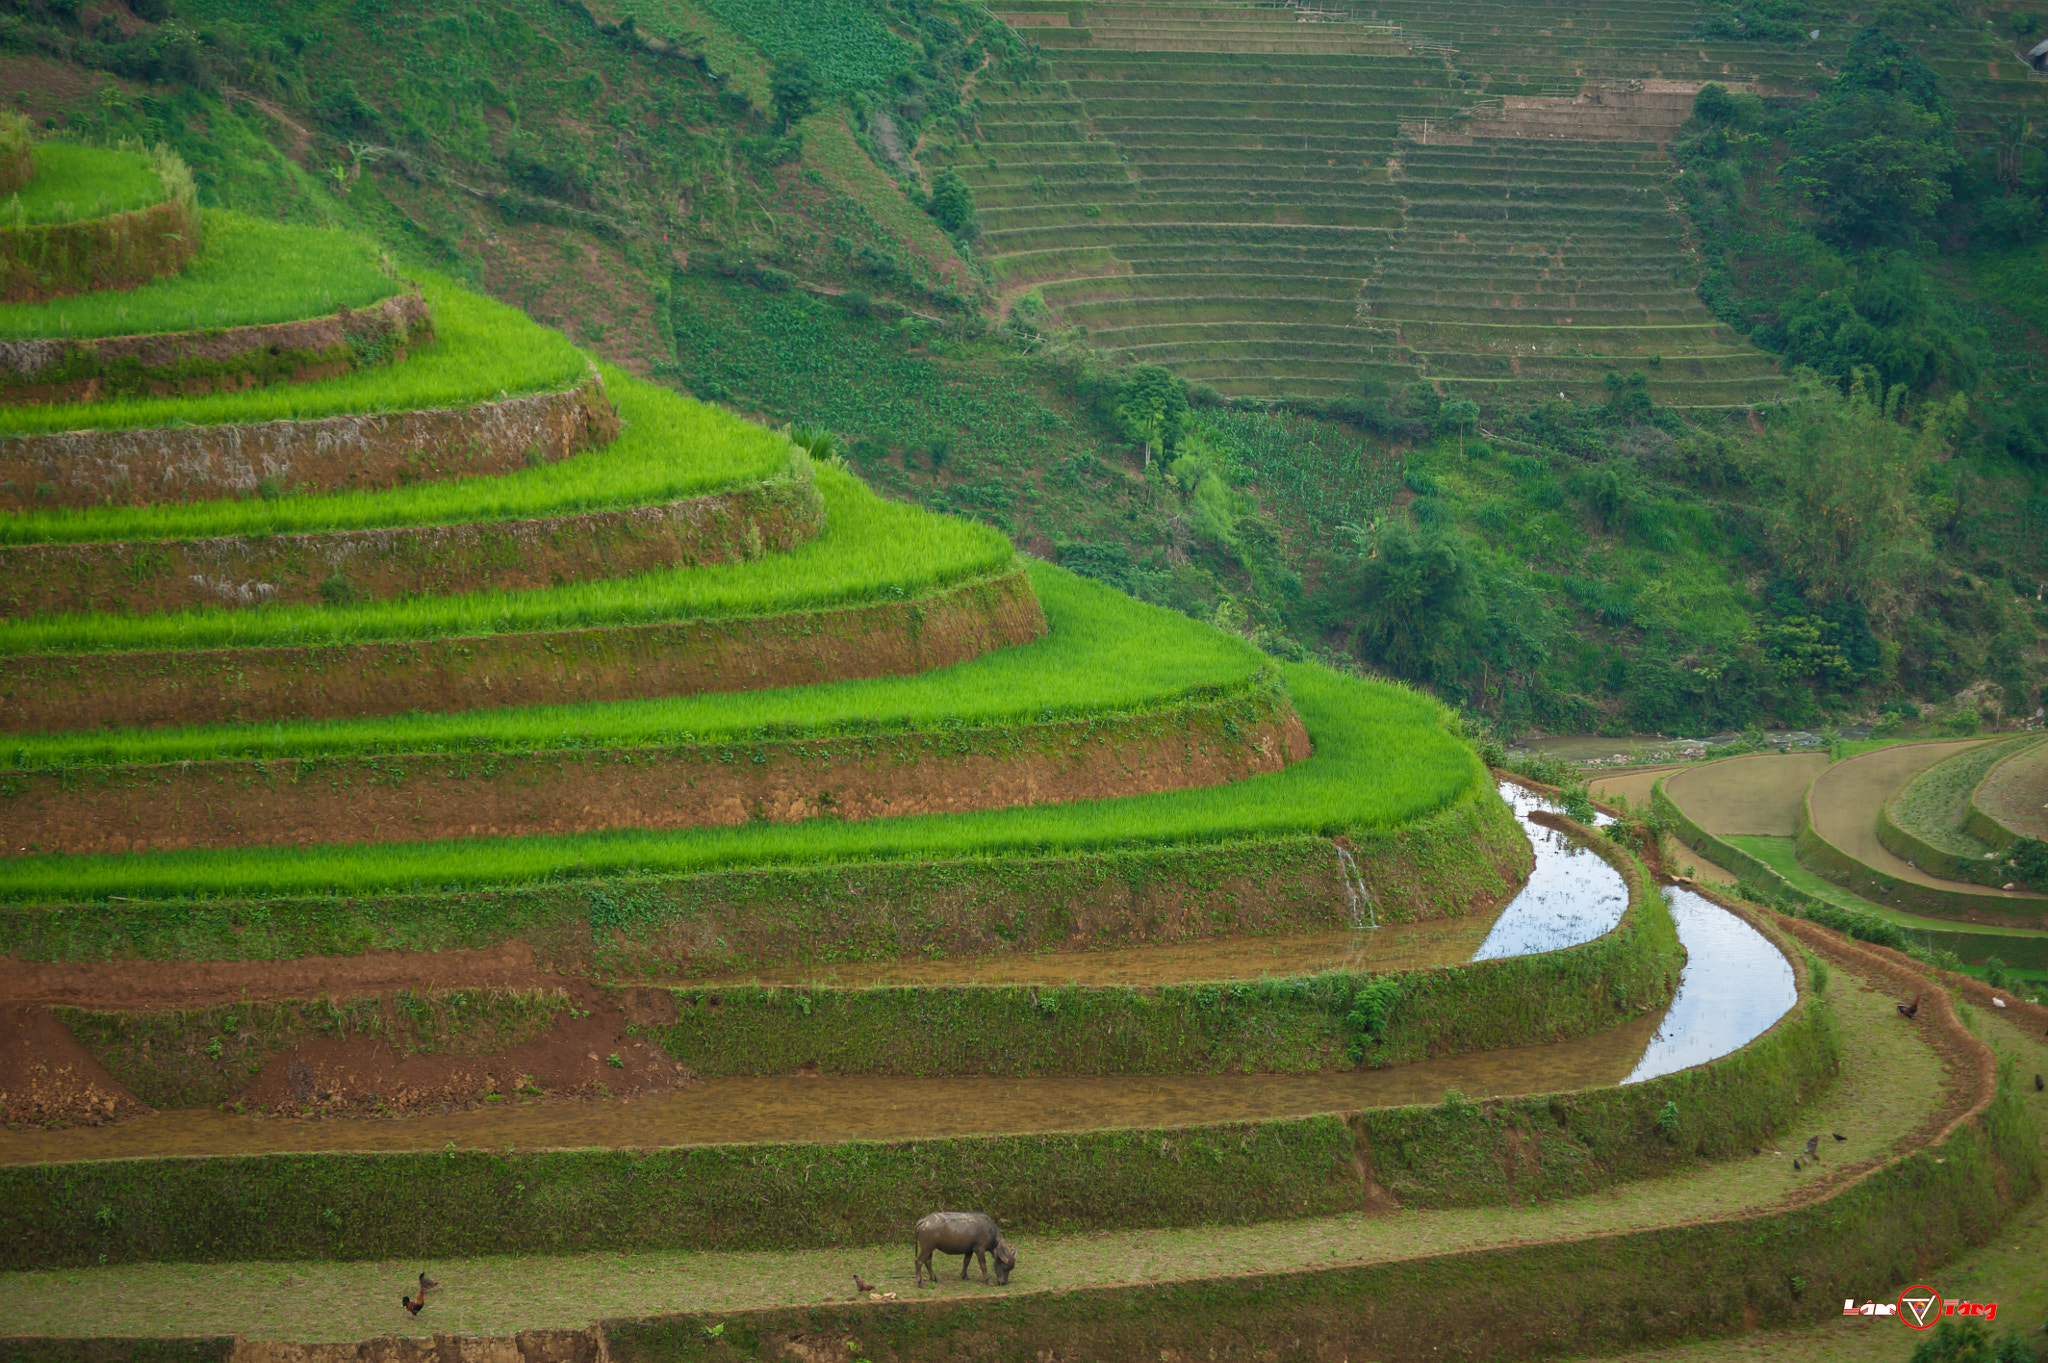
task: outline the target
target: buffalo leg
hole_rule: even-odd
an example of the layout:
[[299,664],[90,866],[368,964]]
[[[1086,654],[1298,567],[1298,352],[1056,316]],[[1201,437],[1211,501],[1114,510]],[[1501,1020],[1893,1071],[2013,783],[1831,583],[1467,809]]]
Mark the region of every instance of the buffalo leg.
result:
[[[924,1273],[930,1266],[930,1250],[921,1247],[914,1261],[914,1272],[916,1276],[916,1285],[920,1287],[924,1285]],[[934,1268],[932,1272],[933,1281],[936,1282],[936,1273]]]

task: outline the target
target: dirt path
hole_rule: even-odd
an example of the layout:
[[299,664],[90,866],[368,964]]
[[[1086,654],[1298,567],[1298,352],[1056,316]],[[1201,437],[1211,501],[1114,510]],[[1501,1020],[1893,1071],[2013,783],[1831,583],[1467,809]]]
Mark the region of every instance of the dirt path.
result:
[[[508,1334],[521,1329],[582,1326],[594,1318],[686,1310],[728,1310],[848,1299],[855,1271],[889,1291],[932,1298],[999,1291],[950,1278],[920,1294],[908,1283],[909,1253],[894,1245],[858,1249],[763,1253],[618,1254],[444,1261],[427,1266],[445,1286],[426,1320],[395,1322],[391,1298],[422,1266],[414,1263],[151,1265],[0,1276],[0,1318],[20,1333],[240,1333],[252,1338],[344,1341],[394,1333]],[[1850,1163],[1881,1159],[1914,1142],[1945,1103],[1944,1065],[1919,1028],[1898,1022],[1890,990],[1865,985],[1843,967],[1831,990],[1844,1025],[1844,1075],[1832,1091],[1803,1109],[1779,1150],[1541,1206],[1360,1215],[1262,1225],[1032,1238],[1019,1246],[1022,1260],[1009,1292],[1055,1291],[1083,1286],[1306,1268],[1584,1236],[1767,1211],[1794,1196],[1804,1199],[1851,1177]],[[1849,1135],[1839,1160],[1815,1177],[1791,1169],[1790,1142],[1809,1129]]]
[[1758,754],[1702,764],[1665,779],[1665,793],[1706,832],[1716,835],[1751,834],[1792,837],[1796,832],[1800,808],[1809,784],[1830,767],[1831,759],[1824,753]]
[[1810,800],[1813,830],[1828,842],[1867,867],[1893,879],[1938,889],[1959,897],[2030,901],[2041,897],[2028,891],[2005,891],[1942,879],[1919,869],[1882,846],[1877,837],[1877,818],[1885,803],[1915,777],[1945,759],[1976,745],[1982,740],[1899,745],[1866,753],[1834,765],[1814,779]]
[[349,957],[308,957],[284,960],[39,962],[0,957],[0,1004],[148,1010],[194,1008],[243,1001],[368,996],[404,989],[537,988],[562,982],[536,968],[531,947],[516,941],[485,949],[432,952],[375,951]]
[[[2023,1339],[2038,1341],[2048,1307],[2048,1191],[2017,1213],[1991,1242],[1915,1279],[1927,1281],[1948,1297],[2000,1305],[1993,1336],[2016,1330]],[[1834,1320],[1814,1328],[1752,1334],[1670,1349],[1609,1356],[1606,1363],[1902,1363],[1917,1341],[1893,1321],[1860,1318]],[[2033,1028],[2014,1025],[1994,1012],[1980,1011],[1980,1033],[2002,1060],[2010,1057],[2019,1069],[2023,1090],[2048,1153],[2048,1094],[2032,1089],[2031,1074],[2048,1074],[2048,1041]],[[1911,1281],[1865,1284],[1858,1300],[1895,1301]]]
[[[1157,1127],[1294,1117],[1373,1106],[1435,1104],[1452,1087],[1475,1099],[1619,1084],[1646,1051],[1663,1018],[1660,1010],[1585,1039],[1477,1053],[1382,1070],[1270,1074],[1011,1077],[791,1076],[706,1079],[682,1090],[648,1097],[567,1103],[535,1101],[395,1120],[298,1120],[232,1115],[209,1107],[166,1110],[88,1130],[0,1132],[0,1165],[161,1156],[222,1156],[282,1152],[386,1152],[470,1148],[524,1152],[592,1147],[644,1148],[765,1141],[897,1140],[972,1135]],[[571,1074],[550,1090],[573,1091],[579,1076]],[[616,1036],[599,1050],[630,1045]],[[568,1047],[572,1062],[585,1049]]]

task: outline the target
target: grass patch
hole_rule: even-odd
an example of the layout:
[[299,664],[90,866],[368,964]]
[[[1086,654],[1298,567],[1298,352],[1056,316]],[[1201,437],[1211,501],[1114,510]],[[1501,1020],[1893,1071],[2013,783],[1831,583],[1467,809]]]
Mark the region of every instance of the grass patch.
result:
[[564,990],[402,990],[386,1000],[379,997],[251,1002],[161,1013],[58,1009],[61,1022],[129,1091],[154,1108],[208,1107],[233,1099],[279,1054],[309,1040],[369,1037],[404,1055],[479,1055],[509,1049],[535,1040],[552,1026],[558,1013],[571,1006]]
[[1960,858],[1977,859],[1987,850],[1984,844],[1964,831],[1964,822],[1969,811],[1972,792],[1993,765],[2032,739],[2022,739],[1971,749],[1939,763],[1911,781],[1893,802],[1892,815],[1901,828],[1939,850]]
[[101,337],[281,323],[328,315],[343,307],[364,308],[400,292],[404,284],[383,268],[380,249],[364,239],[341,232],[270,223],[226,210],[204,211],[204,244],[183,273],[127,291],[94,293],[37,303],[0,305],[0,338]]
[[601,363],[598,367],[624,426],[621,438],[606,448],[509,474],[479,476],[377,491],[192,503],[143,508],[60,509],[22,512],[0,522],[0,544],[103,542],[316,533],[403,526],[484,523],[585,513],[662,503],[767,480],[788,467],[791,448],[784,436]]
[[423,290],[435,317],[436,340],[400,364],[362,369],[325,381],[191,397],[0,408],[0,437],[97,430],[315,419],[330,416],[464,406],[499,398],[570,387],[587,372],[588,360],[563,335],[532,322],[523,312],[437,279],[428,279]]
[[[1315,746],[1315,756],[1281,771],[1230,785],[1142,797],[850,824],[830,820],[670,832],[631,831],[522,839],[482,838],[398,845],[153,853],[130,856],[39,856],[12,860],[0,895],[15,902],[65,902],[106,898],[364,894],[422,888],[525,884],[624,873],[686,873],[752,866],[1042,853],[1348,831],[1364,834],[1390,830],[1461,800],[1491,796],[1487,775],[1470,749],[1447,728],[1446,712],[1435,701],[1398,687],[1343,676],[1312,664],[1289,664],[1281,672]],[[1129,603],[1134,623],[1144,607]]]
[[879,499],[848,474],[826,465],[816,472],[827,513],[824,533],[790,553],[745,562],[693,567],[552,589],[376,602],[350,606],[297,606],[239,611],[220,609],[135,618],[84,615],[0,625],[0,655],[307,646],[499,634],[764,615],[908,598],[1005,570],[1014,562],[1014,550],[1000,532]]
[[34,148],[36,171],[26,186],[0,206],[0,226],[31,224],[65,224],[105,217],[151,207],[168,196],[152,156],[140,150],[97,148],[62,142],[40,142]]
[[1036,565],[1031,577],[1052,629],[1039,641],[924,674],[812,686],[607,703],[351,720],[72,734],[16,740],[6,752],[16,768],[384,754],[636,747],[797,739],[1016,722],[1051,723],[1064,718],[1147,710],[1234,694],[1271,677],[1266,658],[1246,642],[1163,609],[1132,604],[1111,590],[1051,566]]

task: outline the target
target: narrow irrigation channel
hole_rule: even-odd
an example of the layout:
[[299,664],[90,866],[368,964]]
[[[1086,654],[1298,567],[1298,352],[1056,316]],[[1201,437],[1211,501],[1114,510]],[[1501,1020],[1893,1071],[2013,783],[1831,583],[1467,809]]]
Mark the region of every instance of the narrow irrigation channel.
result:
[[[1688,957],[1671,1007],[1581,1039],[1481,1052],[1377,1070],[1332,1070],[1315,1073],[1000,1077],[802,1076],[710,1079],[678,1092],[643,1098],[543,1104],[389,1120],[290,1120],[185,1108],[81,1131],[0,1133],[0,1164],[172,1155],[219,1156],[292,1151],[399,1151],[456,1147],[526,1150],[590,1147],[641,1148],[788,1140],[825,1141],[1088,1130],[1303,1116],[1326,1111],[1436,1103],[1451,1089],[1475,1099],[1635,1083],[1726,1055],[1767,1030],[1795,1001],[1792,969],[1776,948],[1740,919],[1688,890],[1666,890]],[[1621,875],[1571,836],[1527,821],[1530,814],[1556,807],[1516,787],[1502,786],[1531,835],[1536,860],[1529,882],[1491,924],[1435,923],[1342,931],[1283,941],[1245,940],[1048,957],[884,967],[856,981],[1028,983],[1037,980],[1119,984],[1175,979],[1249,978],[1317,969],[1408,967],[1557,950],[1595,939],[1619,923],[1628,896]]]

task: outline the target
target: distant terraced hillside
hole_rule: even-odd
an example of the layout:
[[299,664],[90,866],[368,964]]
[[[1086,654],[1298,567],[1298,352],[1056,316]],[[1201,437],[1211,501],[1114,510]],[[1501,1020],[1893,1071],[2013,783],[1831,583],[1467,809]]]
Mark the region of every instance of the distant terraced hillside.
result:
[[[1768,400],[1782,390],[1775,364],[1707,312],[1664,146],[1707,79],[1789,91],[1812,86],[1848,30],[1801,49],[1699,41],[1699,5],[1600,3],[1540,10],[1508,4],[1448,7],[1407,0],[1338,23],[1253,5],[1011,1],[997,10],[1047,51],[1053,80],[983,88],[977,139],[939,152],[975,187],[992,274],[1010,299],[1036,291],[1057,319],[1118,356],[1163,364],[1234,396],[1339,395],[1366,381],[1426,380],[1489,405],[1598,394],[1607,371],[1642,370],[1660,403],[1725,408]],[[2034,93],[2017,61],[2013,92]]]

